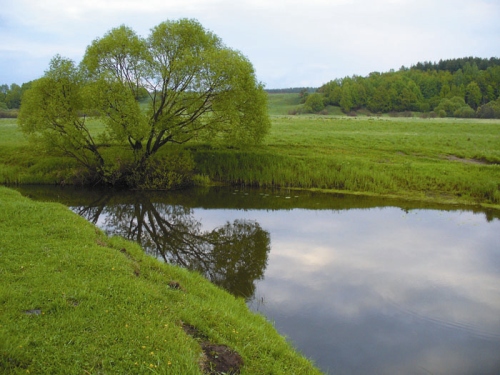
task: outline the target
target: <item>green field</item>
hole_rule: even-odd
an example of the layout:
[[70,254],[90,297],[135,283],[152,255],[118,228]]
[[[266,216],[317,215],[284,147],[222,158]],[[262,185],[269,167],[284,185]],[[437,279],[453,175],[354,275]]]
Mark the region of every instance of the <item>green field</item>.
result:
[[213,181],[232,182],[250,185],[333,190],[401,197],[411,199],[467,203],[500,204],[500,122],[405,119],[354,119],[340,118],[291,116],[287,117],[274,117],[272,130],[264,145],[256,149],[238,152],[225,150],[197,153],[197,164],[201,172],[208,175]]
[[[214,148],[209,145],[192,143],[180,148],[189,151],[195,161],[195,171],[203,182],[279,188],[318,189],[440,202],[500,206],[500,120],[430,119],[357,116],[359,117],[306,115],[292,116],[283,114],[300,104],[298,94],[271,94],[268,99],[273,128],[262,145],[243,149]],[[16,128],[15,120],[3,119],[0,123],[0,183],[33,184],[37,183],[68,184],[78,182],[81,171],[71,159],[45,153],[28,144]],[[100,129],[99,123],[94,123],[95,132]]]

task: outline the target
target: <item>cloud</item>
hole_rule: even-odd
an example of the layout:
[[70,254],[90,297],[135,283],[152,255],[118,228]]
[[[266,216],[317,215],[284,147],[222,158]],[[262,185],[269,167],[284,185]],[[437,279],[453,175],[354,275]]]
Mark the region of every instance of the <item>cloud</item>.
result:
[[[53,52],[56,45],[59,54],[79,60],[88,44],[112,28],[125,23],[141,35],[146,36],[151,28],[166,19],[196,18],[206,27],[221,37],[227,45],[240,51],[252,61],[259,77],[268,87],[317,86],[330,80],[354,74],[365,75],[373,71],[385,71],[421,61],[470,56],[491,57],[497,54],[495,47],[500,45],[500,4],[496,1],[434,0],[382,0],[284,1],[180,0],[164,1],[114,0],[109,1],[19,0],[5,4],[2,9],[0,47],[0,67],[3,71],[16,69],[3,60],[6,52],[22,49],[26,54],[33,54],[46,60]],[[41,75],[46,66],[41,66],[24,74],[35,78]],[[4,71],[0,76],[0,82],[6,77]],[[13,80],[20,76],[12,73]]]

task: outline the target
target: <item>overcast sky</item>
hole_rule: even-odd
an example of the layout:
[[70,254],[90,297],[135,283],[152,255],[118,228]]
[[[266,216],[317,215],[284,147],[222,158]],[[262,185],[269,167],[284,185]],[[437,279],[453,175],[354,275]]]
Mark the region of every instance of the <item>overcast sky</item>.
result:
[[0,0],[0,84],[22,83],[41,77],[53,56],[59,54],[79,62],[91,41],[102,36],[109,30],[122,24],[129,26],[142,36],[147,36],[151,28],[163,21],[184,18],[195,18],[205,27],[221,37],[227,46],[240,51],[250,59],[256,70],[258,79],[269,88],[281,88],[311,86],[316,87],[333,79],[356,75],[365,76],[374,71],[383,72],[414,64],[418,62],[472,56],[487,58],[500,56],[500,0],[238,0]]

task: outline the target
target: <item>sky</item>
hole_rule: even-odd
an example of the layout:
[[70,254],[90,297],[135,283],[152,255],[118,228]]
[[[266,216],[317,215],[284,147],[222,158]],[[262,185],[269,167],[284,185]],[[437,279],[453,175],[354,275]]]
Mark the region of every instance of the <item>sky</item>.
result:
[[80,62],[89,44],[113,28],[125,24],[144,37],[148,36],[151,28],[166,20],[193,18],[222,39],[226,46],[239,51],[252,62],[258,79],[268,88],[316,87],[335,79],[354,75],[365,76],[372,72],[384,72],[404,66],[409,67],[419,62],[472,56],[485,58],[500,57],[500,0],[272,0],[11,0],[0,0],[0,84],[24,83],[42,76],[56,54]]

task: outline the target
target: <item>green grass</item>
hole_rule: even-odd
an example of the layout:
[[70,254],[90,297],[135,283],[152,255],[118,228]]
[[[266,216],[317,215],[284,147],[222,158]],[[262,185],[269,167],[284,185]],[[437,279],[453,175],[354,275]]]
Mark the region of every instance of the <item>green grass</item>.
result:
[[[226,345],[243,356],[242,374],[320,374],[309,361],[298,355],[263,317],[250,312],[244,302],[217,288],[199,275],[160,262],[144,254],[137,244],[118,238],[109,238],[85,220],[59,204],[34,202],[9,189],[0,187],[0,279],[0,374],[200,374],[201,349],[198,341],[184,332],[181,322],[194,326],[213,343]],[[180,288],[168,287],[173,280]]]
[[273,127],[263,146],[249,151],[237,152],[230,150],[199,152],[197,161],[200,171],[216,181],[235,182],[248,185],[327,189],[426,200],[445,201],[449,203],[482,203],[499,205],[500,201],[500,123],[491,121],[396,119],[371,119],[305,116],[284,116],[273,118]]
[[281,94],[268,94],[268,110],[270,115],[288,115],[289,111],[295,109],[301,105],[300,98],[299,94],[295,93],[291,94],[287,93]]
[[0,119],[0,183],[7,184],[58,184],[70,179],[74,176],[75,171],[77,167],[74,161],[68,158],[53,155],[49,155],[41,149],[29,143],[27,139],[19,130],[17,126],[16,119]]

